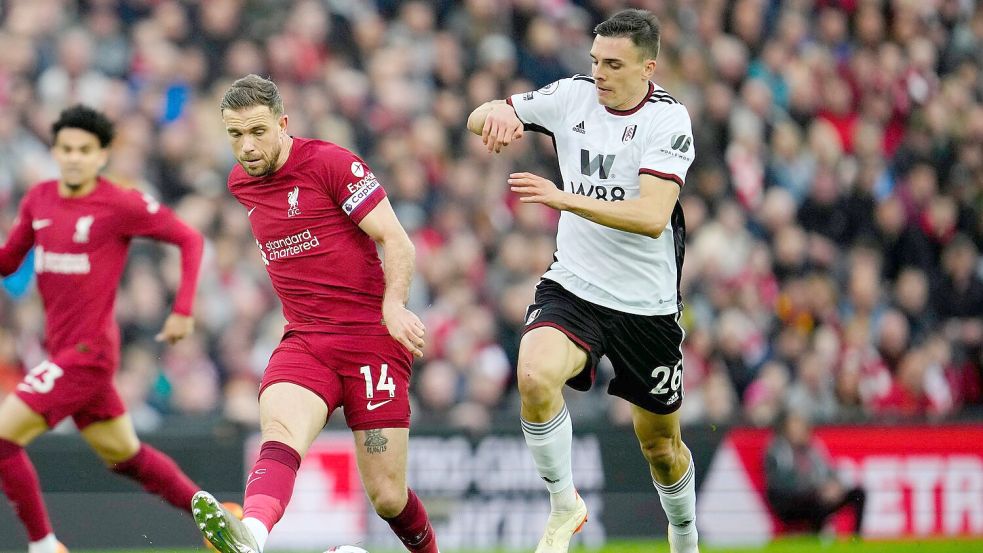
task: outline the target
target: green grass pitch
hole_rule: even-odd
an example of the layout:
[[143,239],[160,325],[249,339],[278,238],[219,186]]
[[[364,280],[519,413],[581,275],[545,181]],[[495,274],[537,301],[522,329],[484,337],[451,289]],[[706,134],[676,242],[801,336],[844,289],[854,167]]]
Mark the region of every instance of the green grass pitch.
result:
[[[839,541],[824,541],[814,538],[793,538],[776,541],[762,548],[722,548],[701,546],[701,553],[902,553],[966,553],[983,551],[983,538],[977,540],[965,539],[954,540],[894,541],[867,541],[861,542]],[[572,548],[570,553],[668,553],[668,544],[663,541],[615,541],[600,549],[592,550],[580,548]],[[180,549],[166,549],[144,548],[135,550],[97,550],[73,551],[73,553],[201,553],[205,552],[204,548]],[[489,551],[453,551],[445,553],[496,553]],[[395,551],[377,551],[369,553],[399,553]],[[265,553],[280,553],[273,549]],[[315,551],[307,553],[321,553]]]

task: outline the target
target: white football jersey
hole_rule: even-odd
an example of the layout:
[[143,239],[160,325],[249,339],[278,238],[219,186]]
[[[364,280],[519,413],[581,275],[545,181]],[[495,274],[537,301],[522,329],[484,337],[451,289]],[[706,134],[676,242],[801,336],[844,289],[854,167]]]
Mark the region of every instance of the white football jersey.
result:
[[[558,184],[563,190],[607,201],[629,200],[640,196],[639,175],[650,174],[683,185],[687,171],[694,158],[691,123],[687,110],[662,88],[650,83],[650,94],[635,108],[622,111],[607,108],[599,103],[593,79],[581,74],[555,82],[536,91],[517,94],[508,99],[526,129],[550,135],[554,140],[563,182]],[[565,210],[560,216],[555,261],[544,275],[584,300],[624,312],[643,315],[663,315],[677,313],[683,307],[678,287],[684,254],[685,228],[681,206],[677,202],[669,222],[658,239],[603,226]]]

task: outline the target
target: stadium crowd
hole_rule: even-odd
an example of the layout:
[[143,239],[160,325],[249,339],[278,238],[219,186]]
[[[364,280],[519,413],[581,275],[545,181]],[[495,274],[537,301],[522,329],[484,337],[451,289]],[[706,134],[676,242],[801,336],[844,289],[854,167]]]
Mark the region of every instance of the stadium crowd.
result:
[[[804,411],[815,423],[848,419],[951,416],[983,404],[983,69],[983,5],[965,0],[736,0],[621,2],[602,0],[355,1],[351,0],[6,0],[0,9],[0,228],[9,229],[20,197],[31,184],[56,175],[49,153],[50,125],[60,110],[78,101],[105,110],[118,124],[118,134],[106,176],[160,197],[207,237],[194,336],[169,349],[154,343],[179,275],[177,252],[143,244],[134,251],[117,303],[125,343],[118,381],[139,428],[154,429],[172,415],[221,417],[255,426],[257,383],[284,325],[243,210],[224,188],[231,158],[217,105],[230,81],[251,72],[272,77],[281,88],[292,134],[326,139],[358,151],[379,177],[417,247],[418,271],[409,305],[428,325],[427,356],[416,364],[414,397],[416,419],[480,431],[500,420],[513,425],[517,413],[513,374],[521,325],[536,282],[553,257],[556,212],[542,206],[517,204],[504,182],[511,169],[558,177],[550,139],[530,133],[503,157],[489,156],[464,127],[468,112],[483,101],[537,88],[574,73],[590,73],[591,28],[625,3],[655,10],[664,26],[656,81],[687,106],[692,116],[697,156],[681,196],[688,229],[683,277],[685,382],[684,421],[770,423],[786,403]],[[0,302],[0,389],[11,390],[27,368],[41,361],[42,313],[37,296],[14,279]],[[607,397],[601,382],[592,393],[570,398],[574,417],[629,422],[627,404]]]

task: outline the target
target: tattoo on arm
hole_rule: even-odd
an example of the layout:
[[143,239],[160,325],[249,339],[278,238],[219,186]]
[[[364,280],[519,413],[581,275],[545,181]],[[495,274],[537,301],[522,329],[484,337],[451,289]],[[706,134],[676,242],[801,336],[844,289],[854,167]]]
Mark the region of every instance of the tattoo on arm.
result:
[[367,430],[364,445],[369,454],[381,454],[387,450],[388,439],[383,436],[381,429],[374,429],[372,430]]

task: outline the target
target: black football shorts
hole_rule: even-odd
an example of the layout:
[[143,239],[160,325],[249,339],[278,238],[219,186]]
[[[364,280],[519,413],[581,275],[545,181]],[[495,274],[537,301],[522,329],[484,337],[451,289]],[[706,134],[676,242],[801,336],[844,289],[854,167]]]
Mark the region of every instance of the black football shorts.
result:
[[557,328],[588,354],[588,360],[583,370],[566,383],[571,387],[582,392],[590,389],[595,380],[597,364],[601,357],[607,355],[613,366],[615,375],[608,387],[608,393],[625,399],[635,405],[657,414],[670,414],[679,409],[684,395],[681,345],[684,333],[678,322],[679,314],[646,316],[622,312],[585,301],[550,279],[542,279],[536,289],[535,302],[527,310],[524,332],[544,326]]

